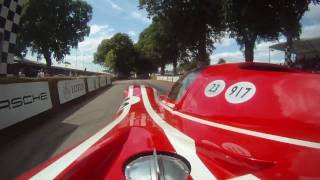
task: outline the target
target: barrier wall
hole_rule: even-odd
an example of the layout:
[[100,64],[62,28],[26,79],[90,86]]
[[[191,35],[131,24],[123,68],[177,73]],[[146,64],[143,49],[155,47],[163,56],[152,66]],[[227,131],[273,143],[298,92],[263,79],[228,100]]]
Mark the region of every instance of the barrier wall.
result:
[[86,93],[85,83],[85,79],[76,79],[74,80],[67,80],[59,81],[57,85],[59,97],[60,104],[62,104],[70,101],[81,96],[85,95]]
[[165,81],[174,82],[178,81],[180,77],[178,76],[156,76],[156,79],[159,80]]
[[88,92],[91,92],[95,90],[99,89],[99,83],[97,79],[99,78],[97,77],[89,77],[88,79],[87,77],[87,82]]
[[112,84],[110,76],[95,76],[93,77],[88,77],[69,79],[63,78],[31,79],[12,79],[14,80],[0,79],[0,130],[17,123],[37,115],[66,103],[71,102],[76,99],[108,85]]
[[106,77],[104,76],[100,76],[99,79],[100,83],[99,81],[100,87],[105,87],[107,82],[106,81]]
[[30,82],[28,83],[1,84],[0,85],[0,129],[4,128],[41,113],[52,108],[52,104],[50,94],[48,82]]

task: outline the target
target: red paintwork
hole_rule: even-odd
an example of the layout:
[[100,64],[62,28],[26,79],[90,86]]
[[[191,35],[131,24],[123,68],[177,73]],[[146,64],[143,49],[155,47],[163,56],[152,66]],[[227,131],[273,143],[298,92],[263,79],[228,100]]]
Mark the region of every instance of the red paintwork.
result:
[[[303,73],[277,66],[272,66],[264,64],[243,64],[232,64],[211,66],[203,69],[187,90],[180,100],[176,102],[161,96],[161,100],[175,104],[174,110],[207,121],[254,131],[312,142],[320,143],[320,75]],[[147,87],[146,91],[152,107],[166,122],[194,140],[196,144],[196,153],[213,175],[220,180],[250,174],[262,179],[320,179],[320,147],[305,147],[261,138],[238,133],[194,122],[172,113],[164,104],[159,103],[152,88]],[[136,85],[132,94],[141,98],[139,102],[132,105],[128,114],[123,120],[60,173],[56,178],[85,179],[91,178],[96,179],[125,179],[123,170],[126,163],[133,158],[143,154],[151,154],[154,148],[159,152],[177,153],[164,132],[148,113],[143,102],[141,87]],[[248,81],[255,84],[257,90],[253,98],[246,102],[239,104],[230,104],[225,100],[224,93],[229,86],[240,81]],[[204,95],[204,90],[207,84],[218,79],[225,81],[226,87],[221,94],[213,98],[209,98]],[[53,159],[22,175],[17,179],[28,179],[72,150],[70,149]],[[117,114],[118,118],[124,110],[120,110]],[[126,90],[125,96],[127,96],[130,90]],[[192,170],[197,169],[191,165]]]

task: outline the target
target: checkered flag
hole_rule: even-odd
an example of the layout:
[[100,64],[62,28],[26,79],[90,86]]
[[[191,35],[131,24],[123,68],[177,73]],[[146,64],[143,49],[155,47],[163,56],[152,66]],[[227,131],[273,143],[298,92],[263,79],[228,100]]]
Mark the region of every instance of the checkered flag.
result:
[[7,72],[7,64],[13,63],[14,55],[14,47],[16,43],[17,34],[19,27],[20,16],[22,11],[22,5],[24,1],[25,0],[0,0],[0,54],[0,74],[6,74]]

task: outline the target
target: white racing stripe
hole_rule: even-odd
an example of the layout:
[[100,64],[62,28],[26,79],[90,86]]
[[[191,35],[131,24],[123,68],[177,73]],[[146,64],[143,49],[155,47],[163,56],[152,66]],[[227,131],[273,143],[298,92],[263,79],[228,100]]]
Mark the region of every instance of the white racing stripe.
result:
[[188,160],[190,162],[191,166],[191,175],[193,179],[198,180],[203,180],[203,179],[207,180],[216,179],[216,178],[205,165],[198,156],[196,152],[196,149],[194,140],[188,136],[184,134],[167,123],[158,115],[152,107],[150,103],[149,98],[147,94],[145,86],[141,85],[141,92],[144,105],[146,109],[146,110],[150,116],[163,130],[168,139],[178,154],[182,156]]
[[[61,157],[29,179],[53,179],[56,177],[64,170],[70,165],[84,153],[93,145],[109,132],[109,131],[117,125],[126,117],[130,110],[131,106],[132,105],[127,105],[123,110],[121,114],[112,122],[107,126],[91,137],[85,141],[80,144],[76,147]],[[133,94],[133,86],[129,87],[128,97],[132,96]]]
[[223,124],[213,122],[195,117],[176,111],[173,110],[167,106],[162,102],[159,103],[167,110],[173,114],[177,115],[187,120],[193,121],[199,123],[217,128],[242,134],[270,140],[289,144],[306,147],[320,149],[320,143],[291,138],[276,135],[259,132],[240,128],[235,127]]

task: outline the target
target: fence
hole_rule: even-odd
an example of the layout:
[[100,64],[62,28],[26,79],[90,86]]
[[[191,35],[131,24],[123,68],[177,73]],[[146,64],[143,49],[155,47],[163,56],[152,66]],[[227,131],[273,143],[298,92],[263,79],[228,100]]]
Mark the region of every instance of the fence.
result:
[[174,82],[178,81],[180,77],[178,76],[156,76],[156,79],[159,80],[165,81]]
[[91,76],[93,77],[71,78],[54,78],[32,79],[2,79],[0,83],[0,129],[3,129],[7,127],[57,107],[68,102],[70,102],[92,92],[112,84],[110,76]]

